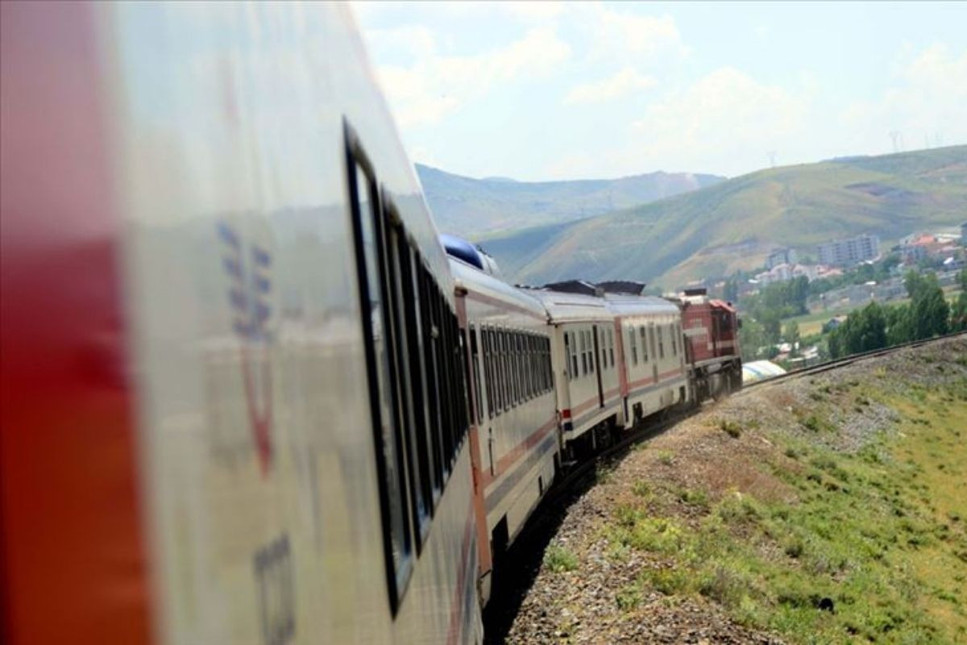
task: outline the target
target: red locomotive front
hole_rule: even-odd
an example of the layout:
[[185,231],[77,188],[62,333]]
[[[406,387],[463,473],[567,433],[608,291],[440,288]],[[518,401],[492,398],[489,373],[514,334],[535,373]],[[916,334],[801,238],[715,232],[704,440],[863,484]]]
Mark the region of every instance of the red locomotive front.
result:
[[704,289],[687,290],[681,299],[684,336],[686,340],[686,359],[689,364],[694,387],[701,400],[705,395],[712,396],[737,389],[741,386],[741,362],[738,335],[738,322],[736,309],[728,302],[708,298]]

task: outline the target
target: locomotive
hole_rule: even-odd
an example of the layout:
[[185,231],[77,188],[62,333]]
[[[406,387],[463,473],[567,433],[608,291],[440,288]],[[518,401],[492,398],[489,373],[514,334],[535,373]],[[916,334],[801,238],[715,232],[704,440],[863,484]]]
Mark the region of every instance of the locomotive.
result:
[[618,284],[518,288],[504,283],[493,260],[465,242],[442,244],[346,7],[334,4],[1,3],[3,97],[0,234],[0,595],[3,605],[0,634],[4,643],[140,643],[481,642],[481,612],[495,567],[560,472],[628,428],[664,411],[728,391],[739,384],[736,312],[727,304],[691,293],[676,301],[642,296]]

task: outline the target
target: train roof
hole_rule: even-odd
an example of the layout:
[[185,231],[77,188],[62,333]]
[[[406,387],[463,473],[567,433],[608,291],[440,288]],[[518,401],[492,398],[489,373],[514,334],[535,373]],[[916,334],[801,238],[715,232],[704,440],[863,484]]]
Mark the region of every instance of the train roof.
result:
[[613,320],[613,313],[609,310],[607,301],[600,297],[586,295],[579,293],[569,293],[544,289],[535,289],[520,287],[519,290],[536,298],[543,304],[552,323],[606,320]]
[[541,318],[547,318],[547,313],[540,300],[534,297],[529,293],[513,287],[491,275],[457,257],[451,256],[449,260],[451,272],[457,289],[463,288],[472,294],[478,294],[503,303],[513,305]]
[[606,294],[605,299],[611,311],[616,315],[623,316],[669,314],[677,316],[680,312],[679,308],[674,302],[655,296],[637,296],[625,294]]

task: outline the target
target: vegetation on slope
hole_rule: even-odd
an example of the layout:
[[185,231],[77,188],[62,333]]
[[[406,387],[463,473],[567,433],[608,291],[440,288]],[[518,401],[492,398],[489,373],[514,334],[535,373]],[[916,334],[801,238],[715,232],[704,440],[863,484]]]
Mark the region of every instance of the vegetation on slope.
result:
[[515,258],[520,246],[513,235],[488,241],[487,248],[502,263],[520,268],[509,275],[520,282],[538,283],[578,277],[591,280],[615,279],[660,280],[666,288],[708,276],[723,276],[761,266],[768,251],[779,246],[794,247],[804,257],[816,256],[815,245],[828,240],[865,233],[877,233],[886,245],[913,231],[961,224],[967,210],[967,145],[877,157],[844,159],[760,171],[695,191],[636,208],[586,219],[563,226],[538,256],[524,263]]
[[[736,629],[750,630],[733,638],[732,628],[718,627],[708,638],[730,642],[849,643],[955,643],[967,641],[967,500],[962,491],[967,469],[967,339],[959,338],[861,363],[812,378],[765,387],[727,399],[643,446],[606,475],[573,511],[581,523],[565,522],[535,585],[542,605],[535,627],[515,626],[510,635],[526,641],[532,628],[580,641],[591,633],[606,638],[661,642],[693,642],[695,633],[725,612]],[[522,613],[533,616],[526,601]],[[644,622],[650,631],[635,631]]]
[[[765,434],[775,446],[754,485],[722,492],[700,479],[690,487],[637,485],[641,502],[620,506],[608,534],[619,558],[623,549],[634,548],[674,560],[674,565],[644,569],[637,583],[619,595],[619,604],[629,605],[637,586],[654,588],[667,595],[698,594],[727,607],[738,622],[778,632],[798,642],[956,642],[967,638],[967,502],[960,491],[967,461],[967,378],[962,376],[936,390],[917,385],[884,394],[876,382],[888,380],[885,373],[871,382],[812,383],[810,408],[792,406],[803,430],[797,433]],[[850,451],[825,443],[822,438],[842,431],[835,418],[841,409],[861,408],[881,405],[897,414],[897,426],[886,425]],[[734,438],[748,430],[760,430],[756,421],[724,418],[711,421]],[[669,502],[697,507],[702,519],[689,523],[668,510]]]

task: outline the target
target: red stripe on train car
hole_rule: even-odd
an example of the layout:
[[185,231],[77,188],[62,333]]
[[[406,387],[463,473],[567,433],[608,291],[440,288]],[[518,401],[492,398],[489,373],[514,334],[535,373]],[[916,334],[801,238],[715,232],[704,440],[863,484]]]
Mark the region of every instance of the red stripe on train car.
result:
[[558,424],[556,418],[552,418],[546,423],[521,442],[505,455],[499,459],[493,475],[488,472],[483,472],[481,477],[484,490],[511,468],[515,462],[522,458],[529,449],[540,443],[550,431],[556,428]]
[[582,412],[595,406],[599,404],[599,399],[597,395],[583,402],[579,405],[571,409],[572,414],[575,416],[579,415]]
[[108,127],[110,120],[103,85],[111,70],[100,68],[95,5],[83,3],[0,3],[0,69],[3,77],[0,245],[0,349],[0,561],[3,643],[144,643],[150,640],[147,570],[139,499],[133,394],[126,347],[120,262],[121,218],[114,201]]

